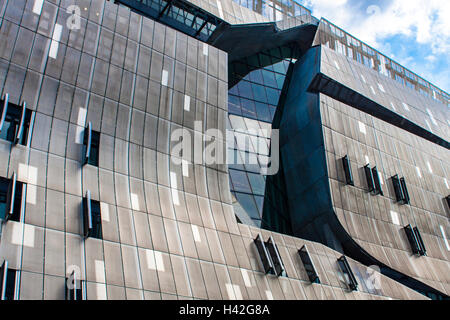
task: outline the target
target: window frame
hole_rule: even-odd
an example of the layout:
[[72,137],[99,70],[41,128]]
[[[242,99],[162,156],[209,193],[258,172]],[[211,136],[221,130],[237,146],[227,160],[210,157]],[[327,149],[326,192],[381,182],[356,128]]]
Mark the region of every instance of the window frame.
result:
[[399,180],[398,175],[394,175],[391,179],[392,179],[394,190],[395,195],[396,197],[396,201],[399,202],[403,201],[403,193],[401,189],[400,181]]
[[83,141],[84,149],[83,165],[87,165],[87,164],[98,167],[99,165],[100,141],[100,137],[101,137],[100,133],[92,129],[92,124],[93,123],[89,122],[87,127],[85,128]]
[[260,259],[262,263],[265,274],[273,274],[274,272],[274,266],[272,261],[270,257],[265,244],[262,237],[261,233],[260,232],[254,240],[254,242],[257,248],[258,254],[259,252]]
[[348,279],[344,276],[344,278],[347,283],[348,287],[353,291],[357,291],[358,287],[358,283],[351,268],[345,255],[344,255],[339,258],[338,259],[338,263],[344,275],[347,275]]
[[[8,261],[6,260],[5,259],[0,268],[1,283],[0,290],[0,300],[4,301],[6,300],[16,300],[17,298],[17,270],[9,268]],[[12,288],[8,287],[11,280],[12,278],[14,282],[14,283]],[[10,297],[7,299],[7,295]]]
[[22,214],[23,206],[23,197],[25,189],[24,187],[26,184],[17,180],[17,174],[13,171],[13,175],[9,178],[0,177],[0,182],[2,185],[0,189],[4,189],[4,184],[8,183],[6,190],[6,194],[4,191],[0,191],[3,194],[5,194],[6,201],[5,204],[5,211],[1,213],[0,219],[3,219],[5,222],[10,220],[13,221],[20,222]]
[[95,200],[91,200],[91,194],[90,190],[87,190],[86,195],[82,200],[83,204],[82,206],[83,210],[83,234],[85,238],[103,239],[102,223],[101,214],[100,202]]
[[373,176],[373,172],[368,163],[365,167],[364,165],[365,176],[366,174],[366,179],[368,187],[368,191],[370,192],[374,192],[376,190]]
[[416,237],[419,248],[419,253],[421,256],[425,256],[427,255],[427,251],[423,240],[419,230],[417,226],[416,225],[413,229],[413,231]]
[[320,278],[316,270],[317,270],[312,260],[308,250],[306,243],[302,248],[298,250],[298,253],[303,264],[308,277],[311,283],[315,283],[320,284]]
[[409,204],[410,202],[410,198],[408,190],[406,184],[405,178],[403,177],[401,178],[400,179],[400,183],[402,190],[403,194],[403,198],[404,204]]
[[347,154],[342,158],[342,162],[347,186],[348,185],[354,186],[353,174],[352,173],[351,167],[351,163]]
[[412,224],[409,224],[403,228],[405,232],[412,251],[413,253],[417,255],[421,255],[420,252],[421,252],[419,243],[415,232],[411,225]]
[[4,124],[8,123],[9,124],[7,129],[8,131],[4,140],[8,141],[15,145],[19,144],[27,146],[31,138],[30,134],[32,130],[32,124],[33,112],[27,108],[26,101],[22,102],[21,106],[18,106],[9,102],[9,95],[10,94],[6,93],[3,99],[3,105],[1,106],[0,117],[0,133],[6,129]]
[[266,243],[265,241],[265,245],[269,254],[270,258],[272,261],[274,267],[274,271],[275,275],[279,277],[283,275],[286,275],[285,267],[282,260],[277,246],[272,236],[271,235]]
[[375,187],[375,194],[383,196],[384,194],[382,188],[380,179],[379,174],[379,173],[376,166],[372,168],[372,176],[374,181]]

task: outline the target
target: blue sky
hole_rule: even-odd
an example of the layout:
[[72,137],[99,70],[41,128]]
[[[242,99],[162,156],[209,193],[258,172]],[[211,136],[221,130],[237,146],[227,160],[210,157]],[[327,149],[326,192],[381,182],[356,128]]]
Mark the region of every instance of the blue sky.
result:
[[318,18],[324,17],[362,41],[368,44],[445,91],[450,93],[450,0],[444,0],[312,0],[296,0],[312,10],[314,16]]

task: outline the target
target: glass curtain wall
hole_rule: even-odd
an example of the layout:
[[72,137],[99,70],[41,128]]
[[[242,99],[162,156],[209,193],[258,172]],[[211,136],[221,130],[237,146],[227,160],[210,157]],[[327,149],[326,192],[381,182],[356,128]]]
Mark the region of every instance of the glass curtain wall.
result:
[[228,132],[227,139],[230,185],[235,213],[239,221],[246,224],[267,228],[271,225],[271,221],[265,221],[264,208],[267,176],[261,174],[261,167],[266,167],[269,161],[270,141],[273,120],[279,102],[289,65],[296,60],[287,57],[293,57],[293,52],[292,48],[283,47],[266,51],[231,64],[229,68],[230,87],[228,94]]

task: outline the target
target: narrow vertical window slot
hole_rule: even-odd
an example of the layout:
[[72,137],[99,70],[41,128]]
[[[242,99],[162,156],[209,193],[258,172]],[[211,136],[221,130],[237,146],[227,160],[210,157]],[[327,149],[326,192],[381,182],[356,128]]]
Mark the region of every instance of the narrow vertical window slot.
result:
[[83,143],[85,147],[84,165],[88,164],[98,167],[99,163],[99,157],[100,137],[100,133],[96,131],[92,130],[92,124],[93,123],[89,122],[87,127],[84,132],[84,138]]
[[258,251],[263,267],[266,274],[273,273],[274,273],[274,267],[272,262],[270,258],[263,240],[261,234],[258,234],[258,235],[254,241]]
[[0,272],[1,288],[0,294],[1,292],[0,300],[5,300],[6,295],[7,279],[8,265],[8,261],[5,260],[0,268]]
[[32,116],[33,112],[26,108],[26,102],[23,102],[22,106],[20,107],[16,105],[9,102],[9,96],[10,95],[6,94],[3,100],[1,107],[0,130],[0,138],[11,142],[14,144],[19,144],[27,146],[29,138],[28,134],[30,130]]
[[375,186],[375,193],[381,195],[383,195],[382,187],[381,186],[379,173],[376,166],[373,168],[372,169],[372,174]]
[[91,237],[93,238],[102,239],[102,226],[101,219],[100,202],[91,199],[91,194],[90,190],[87,190],[86,195],[83,199],[83,216],[84,234],[85,238]]
[[375,190],[375,186],[373,174],[369,164],[367,164],[364,168],[365,173],[366,177],[366,179],[368,187],[368,191],[370,192],[374,192]]
[[92,133],[92,129],[91,122],[90,123],[89,121],[88,126],[85,130],[84,135],[84,144],[86,149],[85,154],[84,164],[87,164],[89,161],[89,159],[91,151]]
[[358,284],[358,283],[348,262],[345,256],[343,256],[338,259],[338,263],[344,275],[345,280],[350,289],[353,291],[357,290]]
[[10,220],[19,222],[20,220],[22,204],[22,199],[23,183],[18,181],[15,171],[10,179],[0,177],[0,219],[6,221]]
[[316,269],[307,249],[306,245],[304,245],[298,252],[306,271],[308,277],[311,283],[320,283],[320,279],[317,273]]
[[8,108],[9,99],[9,95],[10,94],[6,93],[4,99],[4,101],[1,115],[0,122],[0,132],[2,131],[5,121]]
[[91,198],[91,194],[89,189],[86,193],[86,197],[84,198],[83,199],[83,206],[84,230],[84,234],[85,238],[89,237],[93,227],[92,219]]
[[7,201],[5,219],[7,221],[13,216],[14,212],[15,202],[16,192],[17,180],[16,173],[14,172],[9,184],[8,189]]
[[419,254],[423,256],[425,256],[427,251],[420,233],[418,228],[417,226],[413,228],[413,230],[417,240],[419,250]]
[[400,183],[400,179],[399,181],[398,175],[396,175],[392,177],[392,179],[393,185],[396,198],[396,201],[399,202],[404,202],[404,196],[401,184]]
[[1,296],[1,300],[15,300],[16,298],[16,275],[17,271],[13,269],[9,268],[7,259],[5,260],[0,268],[1,286],[0,290]]
[[280,255],[279,252],[278,248],[271,235],[268,240],[265,244],[268,251],[271,259],[273,263],[275,273],[277,276],[281,276],[285,274],[285,268]]
[[353,186],[354,184],[351,168],[351,165],[348,157],[346,154],[346,156],[342,158],[342,161],[345,175],[346,183]]
[[23,102],[22,107],[21,113],[16,136],[14,140],[14,144],[18,144],[22,139],[22,138],[24,135],[24,126],[26,111],[26,102]]
[[410,202],[410,198],[408,190],[406,184],[405,178],[403,177],[404,178],[400,178],[400,183],[403,194],[403,200],[404,204],[409,204]]
[[407,238],[413,253],[419,255],[420,255],[420,249],[419,244],[414,231],[410,224],[403,228],[407,236]]

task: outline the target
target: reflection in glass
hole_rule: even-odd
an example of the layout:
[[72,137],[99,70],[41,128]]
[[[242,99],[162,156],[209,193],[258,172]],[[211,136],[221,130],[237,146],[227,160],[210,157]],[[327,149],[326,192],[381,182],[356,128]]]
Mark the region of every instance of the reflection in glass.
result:
[[[260,227],[265,226],[278,225],[285,217],[274,219],[267,217],[263,224],[261,218],[264,211],[266,183],[265,177],[260,174],[261,166],[267,166],[269,161],[270,139],[272,123],[280,98],[289,65],[297,60],[291,58],[293,54],[292,48],[286,47],[269,50],[230,64],[230,87],[228,92],[229,100],[229,125],[231,129],[239,132],[236,136],[238,140],[236,144],[228,143],[229,158],[235,160],[239,154],[244,166],[233,164],[229,165],[232,192],[236,191],[235,198],[239,204],[232,204],[239,221]],[[275,201],[271,210],[284,210],[278,201]],[[245,171],[236,171],[232,169],[242,169]]]
[[246,173],[243,171],[239,171],[231,169],[228,171],[235,191],[245,192],[247,193],[251,193],[250,185],[249,184]]

